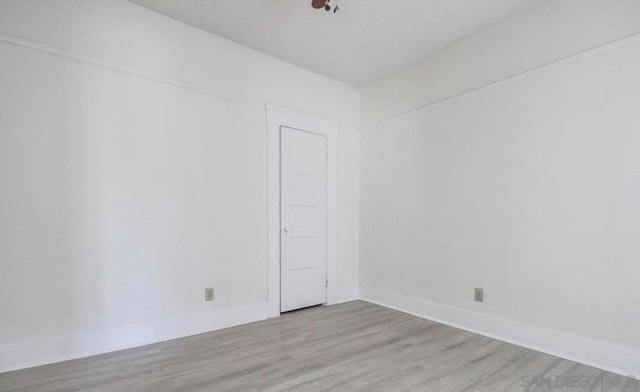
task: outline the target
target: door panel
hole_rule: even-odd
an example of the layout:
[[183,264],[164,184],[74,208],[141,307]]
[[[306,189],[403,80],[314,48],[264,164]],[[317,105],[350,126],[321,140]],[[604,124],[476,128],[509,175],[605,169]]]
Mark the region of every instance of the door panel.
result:
[[327,172],[326,137],[312,133],[281,126],[281,312],[326,303],[326,264]]

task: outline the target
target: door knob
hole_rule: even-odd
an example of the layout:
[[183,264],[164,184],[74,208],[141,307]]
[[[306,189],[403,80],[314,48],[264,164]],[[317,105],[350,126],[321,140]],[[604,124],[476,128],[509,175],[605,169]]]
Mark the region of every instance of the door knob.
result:
[[287,226],[285,226],[284,225],[283,230],[285,233],[289,233],[291,231],[291,227]]

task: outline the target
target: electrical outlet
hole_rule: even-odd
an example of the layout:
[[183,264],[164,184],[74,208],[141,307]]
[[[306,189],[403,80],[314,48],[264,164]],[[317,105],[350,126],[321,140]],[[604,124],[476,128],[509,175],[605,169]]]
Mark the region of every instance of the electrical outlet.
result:
[[213,301],[214,299],[214,288],[206,288],[205,291],[205,301]]
[[475,288],[475,301],[479,302],[483,302],[484,300],[484,289],[482,288]]

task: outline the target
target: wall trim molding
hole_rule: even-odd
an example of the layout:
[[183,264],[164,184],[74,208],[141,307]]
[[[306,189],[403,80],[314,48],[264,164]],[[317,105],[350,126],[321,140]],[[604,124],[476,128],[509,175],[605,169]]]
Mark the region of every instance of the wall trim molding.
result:
[[144,72],[93,56],[84,54],[70,50],[56,47],[0,32],[0,43],[3,43],[36,51],[48,54],[115,71],[182,88],[217,98],[256,107],[264,107],[263,103],[255,102],[224,94],[205,87],[200,86],[151,72]]
[[268,313],[267,302],[222,309],[217,309],[206,312],[185,315],[172,319],[149,324],[134,325],[95,331],[80,332],[71,335],[61,336],[4,345],[0,345],[0,373],[106,353],[165,341],[208,332],[267,319]]
[[609,51],[622,46],[640,41],[640,33],[634,33],[627,36],[569,55],[550,62],[539,65],[475,87],[414,107],[402,111],[371,122],[366,122],[361,121],[361,128],[365,128],[376,126],[427,108],[448,102],[462,96],[516,81],[526,77],[534,73],[558,66],[581,60],[588,57]]
[[435,303],[417,298],[370,287],[361,287],[360,291],[362,300],[383,306],[478,334],[597,368],[624,376],[640,377],[640,350],[615,345],[601,341],[522,323]]

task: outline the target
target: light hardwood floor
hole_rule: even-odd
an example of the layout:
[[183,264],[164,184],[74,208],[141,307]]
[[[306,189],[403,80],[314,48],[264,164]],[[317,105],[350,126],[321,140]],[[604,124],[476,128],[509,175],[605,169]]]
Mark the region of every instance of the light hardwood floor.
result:
[[[85,391],[366,391],[526,391],[532,390],[577,391],[640,391],[640,383],[623,377],[457,329],[362,301],[357,301],[332,307],[317,307],[286,314],[279,318],[133,349],[8,373],[0,374],[0,391],[30,392]],[[537,388],[527,386],[535,377],[543,377]]]

